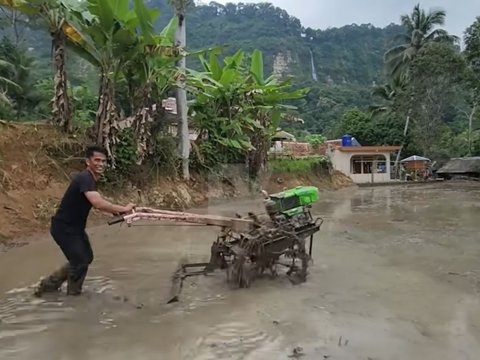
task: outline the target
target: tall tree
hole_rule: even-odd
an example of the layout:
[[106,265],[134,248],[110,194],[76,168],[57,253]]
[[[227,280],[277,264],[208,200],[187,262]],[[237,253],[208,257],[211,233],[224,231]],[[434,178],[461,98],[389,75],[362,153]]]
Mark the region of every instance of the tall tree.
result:
[[6,92],[11,100],[12,99],[14,107],[16,111],[16,119],[19,120],[26,114],[23,112],[37,101],[34,86],[35,80],[33,73],[36,62],[34,57],[30,56],[28,50],[16,45],[10,39],[5,37],[0,42],[0,59],[4,60],[4,67],[0,72],[5,78],[10,80],[10,82],[4,82]]
[[[179,150],[182,162],[182,173],[184,180],[190,180],[189,163],[190,144],[189,135],[188,119],[187,96],[185,86],[185,80],[186,58],[182,56],[178,63],[179,71],[177,91],[178,126],[179,146]],[[176,46],[185,49],[186,47],[186,13],[187,7],[193,2],[190,0],[169,0],[175,10],[175,14],[178,19],[178,26],[175,39]]]
[[66,69],[66,37],[65,32],[71,31],[70,27],[66,19],[65,7],[62,0],[0,0],[0,5],[9,7],[30,16],[37,16],[41,18],[49,32],[52,40],[52,55],[55,74],[54,77],[54,96],[52,99],[52,121],[66,132],[72,131],[72,112],[71,105],[68,93]]
[[469,101],[471,105],[471,109],[468,115],[469,122],[468,137],[468,153],[472,154],[472,142],[473,120],[480,109],[480,16],[478,16],[473,24],[467,28],[464,38],[465,46],[465,51],[464,51],[468,66],[468,81],[470,89],[470,97]]
[[[409,81],[411,74],[411,65],[414,60],[423,47],[432,42],[443,41],[454,42],[459,39],[455,36],[450,35],[444,30],[435,27],[444,25],[446,16],[445,10],[431,10],[427,13],[417,4],[410,15],[406,14],[401,16],[401,22],[406,32],[398,37],[404,42],[388,50],[385,54],[386,67],[388,76],[395,77],[404,75]],[[408,131],[412,109],[409,107],[406,117],[404,131],[404,139],[402,142],[402,149],[404,147]],[[399,168],[398,166],[402,150],[397,153],[395,164],[395,168],[398,173]]]
[[159,35],[154,32],[153,26],[142,0],[135,0],[135,5],[140,23],[144,24],[141,28],[140,44],[138,53],[122,68],[123,75],[128,85],[130,102],[132,113],[123,123],[131,123],[134,129],[134,133],[137,146],[137,164],[141,163],[147,154],[153,150],[156,137],[151,135],[155,117],[160,111],[165,94],[175,85],[176,66],[174,66],[180,55],[180,51],[173,46],[177,22],[177,18],[173,17]]
[[447,129],[446,125],[447,115],[455,106],[463,96],[462,89],[464,84],[465,68],[465,61],[458,50],[447,44],[433,43],[425,46],[412,63],[411,69],[412,75],[412,96],[414,100],[411,104],[412,114],[415,120],[412,124],[412,133],[418,148],[422,150],[424,156],[433,156],[437,154],[439,149],[435,146],[440,143],[442,133]]
[[401,23],[406,31],[402,34],[397,37],[404,42],[388,50],[385,54],[385,59],[389,76],[397,76],[403,73],[409,73],[409,66],[419,52],[426,44],[436,41],[446,41],[453,42],[458,40],[458,37],[450,35],[443,29],[436,29],[435,27],[444,25],[446,16],[445,10],[431,10],[427,13],[417,4],[410,15],[406,14],[401,16]]
[[383,85],[378,85],[373,87],[372,92],[372,96],[381,100],[382,103],[370,106],[370,111],[374,117],[380,114],[384,114],[389,117],[394,111],[395,104],[399,98],[404,94],[408,84],[404,75],[400,75],[389,79],[387,83]]
[[[72,44],[73,48],[100,70],[100,89],[99,102],[94,129],[96,141],[103,144],[109,153],[114,168],[115,166],[115,149],[120,131],[126,127],[133,127],[137,148],[137,161],[141,162],[146,154],[150,139],[150,127],[154,112],[161,107],[159,99],[155,100],[153,96],[160,97],[171,84],[168,78],[172,78],[173,61],[183,52],[173,47],[174,35],[177,24],[176,19],[172,19],[159,35],[155,34],[153,24],[159,14],[159,10],[146,8],[143,0],[134,0],[132,9],[128,0],[88,0],[86,9],[81,7],[72,8],[72,12],[77,20],[78,30]],[[132,110],[132,116],[121,121],[115,102],[115,91],[117,82],[123,75],[129,86]]]
[[377,145],[376,133],[375,128],[372,123],[372,118],[366,113],[357,108],[353,108],[345,112],[338,126],[338,135],[349,134],[354,137],[361,144],[365,146],[372,145]]
[[9,37],[13,38],[13,42],[15,46],[19,46],[25,39],[24,35],[27,28],[28,17],[24,14],[18,9],[18,5],[24,2],[24,0],[0,0],[0,10],[2,14],[0,18],[0,27],[2,28],[2,32],[9,35]]
[[114,101],[115,95],[115,85],[123,66],[139,52],[138,43],[135,31],[139,21],[135,11],[129,8],[129,0],[88,0],[87,2],[74,5],[70,7],[70,12],[75,18],[75,31],[69,38],[69,45],[83,57],[97,67],[100,72],[99,102],[92,137],[106,148],[111,160],[111,165],[115,168],[115,147],[117,142],[119,114]]
[[7,87],[13,87],[18,90],[21,90],[20,86],[11,79],[12,75],[15,71],[15,66],[7,60],[0,60],[0,86],[2,91],[0,91],[0,104],[5,105],[11,106],[12,104],[11,100],[8,95]]

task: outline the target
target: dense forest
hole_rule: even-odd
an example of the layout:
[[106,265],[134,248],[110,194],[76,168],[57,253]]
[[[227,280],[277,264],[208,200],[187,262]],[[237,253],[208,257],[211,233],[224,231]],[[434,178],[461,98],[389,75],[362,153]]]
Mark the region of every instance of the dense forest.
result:
[[[64,71],[68,73],[68,90],[75,127],[84,127],[98,121],[103,85],[113,86],[108,93],[120,118],[134,115],[140,104],[133,90],[149,91],[149,96],[173,96],[179,84],[172,59],[152,60],[144,52],[141,59],[124,57],[115,41],[124,46],[126,39],[137,44],[153,38],[147,31],[163,38],[153,45],[164,47],[172,36],[170,47],[175,47],[170,26],[175,18],[186,27],[186,51],[193,54],[186,57],[188,98],[195,112],[189,115],[191,124],[218,136],[216,145],[235,150],[224,152],[228,158],[214,157],[213,162],[239,161],[238,151],[247,151],[255,140],[248,136],[251,126],[245,113],[234,130],[228,123],[220,130],[199,115],[214,104],[217,118],[222,119],[228,114],[229,122],[235,117],[230,110],[223,112],[223,99],[238,103],[234,106],[248,106],[245,98],[239,99],[238,86],[233,92],[232,81],[248,75],[255,67],[257,88],[268,89],[268,74],[275,74],[285,85],[276,90],[276,102],[266,104],[273,96],[263,98],[255,105],[276,107],[280,102],[296,106],[268,125],[279,124],[302,140],[313,134],[321,134],[330,138],[349,132],[363,144],[403,144],[405,154],[417,153],[435,158],[480,154],[479,110],[480,20],[469,26],[464,35],[464,48],[460,50],[460,39],[446,33],[442,28],[448,14],[440,10],[430,11],[416,6],[410,14],[399,14],[399,22],[382,29],[366,24],[323,30],[304,28],[299,20],[271,4],[217,4],[199,5],[187,0],[172,0],[120,1],[126,8],[109,1],[87,0],[88,8],[72,12],[71,1],[35,0],[39,11],[24,11],[21,7],[3,6],[1,16],[0,73],[4,88],[0,113],[1,118],[20,120],[51,118],[51,99],[58,95],[53,74],[59,69],[52,64],[52,45],[55,52],[55,20],[64,15],[66,20],[60,31],[65,32],[66,22],[80,38],[87,37],[94,43],[111,45],[119,63],[106,69],[91,55],[99,55],[83,44],[83,49],[68,33],[65,40],[70,51],[57,54],[66,58]],[[205,151],[212,156],[218,149],[206,142],[193,147],[193,163],[202,159]],[[212,91],[210,101],[201,97],[210,90],[202,77],[209,73],[226,94]],[[156,78],[154,92],[147,76],[159,75],[153,70],[160,65],[171,70]],[[145,78],[135,73],[145,61],[152,67]],[[114,69],[116,76],[111,84],[98,73]],[[96,31],[105,31],[112,19],[116,25],[100,40]],[[261,112],[259,108],[249,115],[256,117],[273,116]],[[107,16],[97,9],[110,9],[112,15]],[[288,82],[289,93],[281,93]],[[136,15],[139,19],[135,24],[131,21]],[[216,78],[218,71],[226,76]],[[197,51],[203,51],[205,56],[198,56]]]

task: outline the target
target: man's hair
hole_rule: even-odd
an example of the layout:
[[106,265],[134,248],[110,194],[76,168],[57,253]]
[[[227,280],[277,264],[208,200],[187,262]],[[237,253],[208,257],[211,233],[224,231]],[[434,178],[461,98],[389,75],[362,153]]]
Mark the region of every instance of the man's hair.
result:
[[85,154],[87,159],[92,157],[96,151],[97,152],[104,154],[106,157],[107,155],[106,149],[99,145],[91,145],[87,147],[86,150]]

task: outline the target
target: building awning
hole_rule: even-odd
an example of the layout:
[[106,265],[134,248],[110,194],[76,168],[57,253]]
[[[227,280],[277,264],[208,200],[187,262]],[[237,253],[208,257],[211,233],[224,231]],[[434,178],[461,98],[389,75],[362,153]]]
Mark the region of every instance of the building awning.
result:
[[412,156],[411,156],[402,160],[401,159],[401,163],[405,162],[422,161],[431,161],[430,159],[423,157],[415,155],[414,155]]
[[273,141],[288,140],[292,141],[296,141],[295,136],[285,131],[281,130],[278,130],[272,138]]
[[343,152],[369,152],[373,153],[384,152],[393,152],[398,151],[402,148],[399,146],[337,146],[336,149]]

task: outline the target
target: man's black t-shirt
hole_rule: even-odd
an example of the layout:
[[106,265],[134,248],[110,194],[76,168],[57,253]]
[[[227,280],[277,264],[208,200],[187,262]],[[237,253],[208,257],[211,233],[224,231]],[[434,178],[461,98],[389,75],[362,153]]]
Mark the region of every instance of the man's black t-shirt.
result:
[[92,174],[89,170],[85,170],[74,176],[70,184],[63,197],[59,207],[53,219],[64,223],[73,230],[84,231],[89,213],[91,209],[92,205],[86,197],[84,193],[90,191],[96,191],[96,182]]

